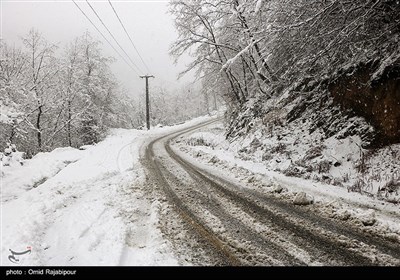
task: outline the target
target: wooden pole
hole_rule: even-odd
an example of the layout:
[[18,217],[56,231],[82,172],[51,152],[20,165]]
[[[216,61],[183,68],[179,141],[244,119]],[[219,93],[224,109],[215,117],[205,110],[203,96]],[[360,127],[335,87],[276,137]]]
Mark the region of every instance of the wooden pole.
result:
[[149,86],[148,79],[151,78],[155,78],[154,76],[150,75],[146,75],[144,76],[140,76],[140,78],[145,78],[146,80],[146,120],[147,130],[150,130],[150,107],[149,102],[150,104],[149,95]]

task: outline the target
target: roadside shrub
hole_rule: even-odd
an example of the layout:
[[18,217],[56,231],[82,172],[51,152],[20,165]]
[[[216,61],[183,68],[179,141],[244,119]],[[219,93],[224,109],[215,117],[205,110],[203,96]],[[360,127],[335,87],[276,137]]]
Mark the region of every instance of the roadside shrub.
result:
[[330,171],[331,167],[331,165],[329,161],[328,160],[325,160],[318,162],[316,166],[316,171],[318,171],[318,173],[328,173]]
[[17,150],[16,145],[8,143],[7,144],[7,148],[4,149],[4,152],[0,152],[0,161],[2,166],[18,166],[23,165],[24,158],[24,153]]
[[203,137],[201,136],[197,137],[192,137],[186,140],[187,144],[191,146],[202,146],[213,147],[214,145]]
[[398,195],[400,191],[400,178],[393,176],[392,177],[389,181],[384,184],[384,186],[378,189],[378,194],[387,198],[388,197],[393,194]]
[[311,160],[322,155],[322,150],[326,147],[322,145],[317,146],[313,147],[308,150],[303,158],[303,160],[308,161],[306,160]]
[[306,172],[293,164],[291,164],[287,169],[282,172],[287,176],[296,177],[302,177],[302,175]]
[[270,151],[271,154],[277,153],[279,154],[283,154],[287,153],[287,146],[283,143],[279,143],[279,144],[271,148]]

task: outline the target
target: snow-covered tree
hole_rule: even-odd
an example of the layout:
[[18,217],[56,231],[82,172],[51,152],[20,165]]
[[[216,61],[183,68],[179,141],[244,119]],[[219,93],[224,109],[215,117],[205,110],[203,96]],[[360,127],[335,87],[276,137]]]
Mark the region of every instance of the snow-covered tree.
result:
[[151,125],[169,125],[179,123],[208,113],[206,100],[203,94],[199,88],[193,85],[188,84],[181,86],[181,88],[172,92],[161,86],[152,89],[150,97],[151,121]]
[[42,35],[34,29],[31,29],[29,33],[22,39],[25,47],[28,58],[28,66],[26,70],[26,76],[24,77],[26,82],[25,93],[27,96],[27,107],[31,114],[28,121],[36,135],[36,145],[35,150],[40,151],[44,151],[44,134],[48,132],[52,118],[50,113],[56,100],[55,92],[56,84],[56,76],[59,70],[58,66],[58,62],[54,54],[57,47],[54,45],[46,41]]
[[[194,59],[183,74],[195,68],[199,77],[211,89],[223,96],[233,110],[246,110],[246,104],[262,103],[287,91],[294,93],[299,84],[309,88],[328,80],[333,81],[339,72],[357,65],[374,61],[380,64],[386,65],[399,59],[400,19],[400,3],[394,0],[358,0],[354,1],[336,0],[301,0],[297,1],[289,0],[238,0],[228,1],[216,0],[194,1],[172,0],[169,7],[175,19],[175,23],[179,36],[171,49],[171,54],[178,58],[184,53],[189,53]],[[255,115],[263,113],[249,105],[253,109]]]
[[113,58],[106,57],[102,54],[100,42],[94,39],[88,32],[74,40],[66,46],[64,51],[57,55],[55,52],[58,46],[51,44],[37,31],[33,29],[23,38],[24,49],[12,48],[3,42],[0,45],[1,54],[0,61],[0,102],[1,108],[0,127],[1,131],[0,146],[2,150],[14,144],[29,157],[40,151],[50,150],[56,147],[65,146],[72,146],[77,147],[83,144],[91,144],[100,140],[106,129],[110,127],[128,127],[139,126],[134,121],[138,110],[134,109],[135,105],[125,92],[119,89],[118,83],[112,74],[110,68]]
[[19,125],[23,120],[25,115],[23,105],[25,104],[24,83],[24,78],[27,61],[27,57],[23,54],[21,50],[14,47],[10,47],[5,42],[0,42],[0,108],[1,106],[0,115],[0,143],[1,147],[5,147],[7,142],[14,143],[15,137],[20,131],[21,133]]

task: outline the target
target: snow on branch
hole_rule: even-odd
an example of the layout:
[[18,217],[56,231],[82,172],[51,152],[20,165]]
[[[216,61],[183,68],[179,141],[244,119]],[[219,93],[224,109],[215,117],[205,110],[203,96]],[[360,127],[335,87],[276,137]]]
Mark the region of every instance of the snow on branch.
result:
[[400,46],[397,51],[394,52],[388,57],[381,62],[379,67],[378,68],[372,75],[370,80],[373,81],[379,79],[387,68],[390,66],[394,65],[396,62],[400,61]]
[[260,11],[264,3],[264,0],[258,0],[256,4],[256,6],[254,12],[256,14],[258,14]]
[[234,57],[227,60],[226,63],[222,66],[221,70],[225,70],[224,71],[228,69],[235,63],[237,59],[243,55],[244,53],[248,52],[248,50],[261,40],[257,40],[252,42],[246,47],[235,55]]

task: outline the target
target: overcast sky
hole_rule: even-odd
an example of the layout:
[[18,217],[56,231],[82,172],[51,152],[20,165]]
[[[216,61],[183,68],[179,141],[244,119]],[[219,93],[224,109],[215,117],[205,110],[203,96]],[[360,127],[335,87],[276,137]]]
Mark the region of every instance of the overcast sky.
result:
[[[113,50],[78,9],[71,0],[52,0],[33,1],[27,0],[0,0],[2,9],[1,13],[1,25],[2,37],[7,43],[21,45],[20,37],[28,33],[29,29],[33,27],[40,31],[47,40],[56,44],[60,43],[63,49],[66,43],[81,35],[87,30],[96,38],[103,42],[103,50],[106,55],[115,57],[118,61],[113,64],[112,68],[115,75],[125,88],[135,95],[142,93],[144,86],[144,80],[140,79]],[[189,61],[188,57],[184,58],[176,67],[173,63],[173,59],[168,55],[168,49],[177,36],[173,23],[173,17],[168,13],[168,1],[149,1],[111,0],[113,5],[143,58],[156,78],[150,82],[156,85],[162,85],[172,88],[193,80],[191,75],[177,82],[176,76]],[[91,0],[90,3],[119,42],[135,63],[141,68],[143,72],[147,72],[136,53],[107,0]],[[116,48],[123,54],[85,1],[78,0],[77,3]]]

